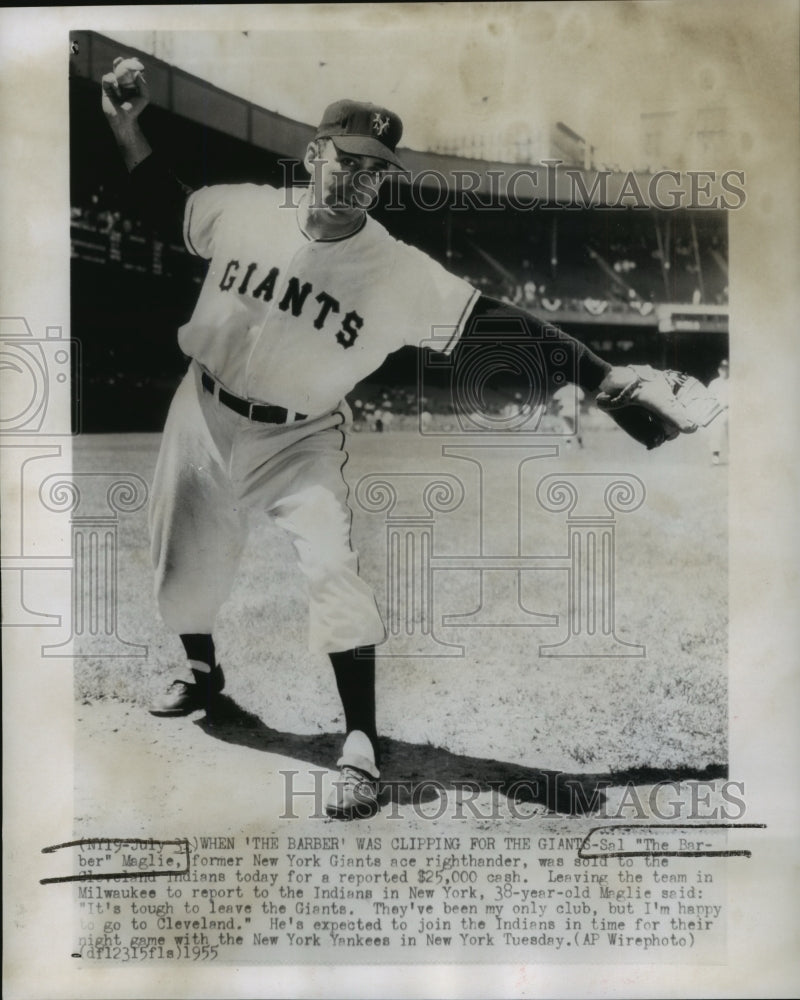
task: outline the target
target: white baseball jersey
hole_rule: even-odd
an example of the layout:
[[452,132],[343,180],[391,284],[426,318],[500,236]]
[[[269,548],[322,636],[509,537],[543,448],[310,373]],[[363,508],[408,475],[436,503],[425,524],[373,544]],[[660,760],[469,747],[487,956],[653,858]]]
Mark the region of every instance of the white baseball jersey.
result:
[[574,412],[576,408],[585,398],[585,392],[577,385],[572,383],[568,383],[551,393],[553,402],[557,404],[560,412]]
[[727,406],[729,402],[729,379],[722,376],[718,376],[711,381],[708,386],[709,391],[718,399],[721,404]]
[[441,345],[445,354],[453,348],[479,292],[420,251],[393,238],[380,223],[366,215],[363,227],[354,234],[335,240],[312,240],[301,230],[297,210],[299,192],[262,185],[217,185],[195,191],[187,201],[183,233],[189,251],[211,262],[194,313],[178,334],[182,351],[197,360],[231,392],[245,398],[313,415],[330,411],[359,381],[377,369],[390,352],[449,330]]

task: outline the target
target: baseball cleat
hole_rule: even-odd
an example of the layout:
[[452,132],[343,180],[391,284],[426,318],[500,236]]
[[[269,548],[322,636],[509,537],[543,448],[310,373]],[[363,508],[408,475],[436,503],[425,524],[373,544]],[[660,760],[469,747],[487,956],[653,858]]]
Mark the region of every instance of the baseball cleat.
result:
[[208,672],[191,668],[195,679],[193,683],[182,680],[173,680],[162,694],[156,697],[149,709],[150,713],[157,716],[183,716],[200,709],[207,709],[214,697],[221,692],[224,686],[224,676],[221,666],[217,665]]
[[367,773],[349,765],[343,765],[340,770],[338,779],[333,782],[333,787],[326,804],[326,814],[333,818],[345,819],[368,818],[378,811],[378,781]]
[[374,749],[372,743],[365,733],[359,730],[353,730],[348,734],[343,747],[342,754],[336,765],[340,768],[338,779],[333,782],[333,787],[326,803],[327,816],[342,819],[368,818],[378,811],[378,780],[380,773],[376,765]]

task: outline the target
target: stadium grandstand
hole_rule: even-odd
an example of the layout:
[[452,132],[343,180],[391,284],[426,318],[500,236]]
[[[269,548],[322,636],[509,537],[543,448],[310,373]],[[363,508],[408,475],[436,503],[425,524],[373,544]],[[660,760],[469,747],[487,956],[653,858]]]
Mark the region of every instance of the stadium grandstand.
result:
[[[373,214],[398,238],[418,246],[488,294],[514,302],[555,323],[618,364],[631,360],[684,369],[708,382],[728,352],[727,219],[724,210],[609,207],[623,179],[608,178],[606,200],[576,209],[561,178],[549,185],[546,164],[556,159],[580,171],[582,190],[597,187],[590,146],[564,123],[556,122],[539,145],[520,147],[529,167],[524,190],[510,190],[506,181],[520,167],[520,157],[504,162],[480,158],[491,146],[473,142],[466,157],[447,150],[400,150],[410,175],[392,178]],[[203,273],[203,264],[139,220],[127,204],[125,173],[100,107],[100,80],[120,51],[120,44],[95,32],[74,32],[70,63],[72,310],[72,336],[82,344],[81,423],[85,431],[160,430],[170,399],[185,364],[174,335],[191,311]],[[152,56],[125,49],[145,61],[152,98],[143,123],[149,138],[189,185],[251,181],[280,185],[305,181],[300,159],[315,129],[245,101]],[[393,355],[368,383],[358,386],[352,397],[372,412],[389,402],[396,414],[416,407],[417,352],[409,348]],[[442,179],[467,176],[480,178],[472,196],[442,186]]]

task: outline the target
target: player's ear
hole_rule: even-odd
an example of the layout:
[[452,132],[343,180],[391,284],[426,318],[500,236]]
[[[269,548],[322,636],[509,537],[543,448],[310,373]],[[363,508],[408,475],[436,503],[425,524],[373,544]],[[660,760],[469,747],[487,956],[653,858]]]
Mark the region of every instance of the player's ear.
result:
[[314,171],[314,162],[318,161],[322,158],[323,146],[323,140],[316,139],[309,142],[304,158],[303,162],[308,174],[313,175]]

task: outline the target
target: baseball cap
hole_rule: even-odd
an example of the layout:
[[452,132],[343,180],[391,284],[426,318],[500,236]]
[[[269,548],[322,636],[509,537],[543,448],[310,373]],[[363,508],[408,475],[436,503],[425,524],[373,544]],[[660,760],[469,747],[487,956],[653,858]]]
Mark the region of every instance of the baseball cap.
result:
[[344,99],[327,106],[314,138],[331,138],[338,150],[346,153],[383,159],[392,164],[402,168],[402,162],[396,157],[395,149],[402,136],[403,126],[398,115],[383,107],[372,104]]

